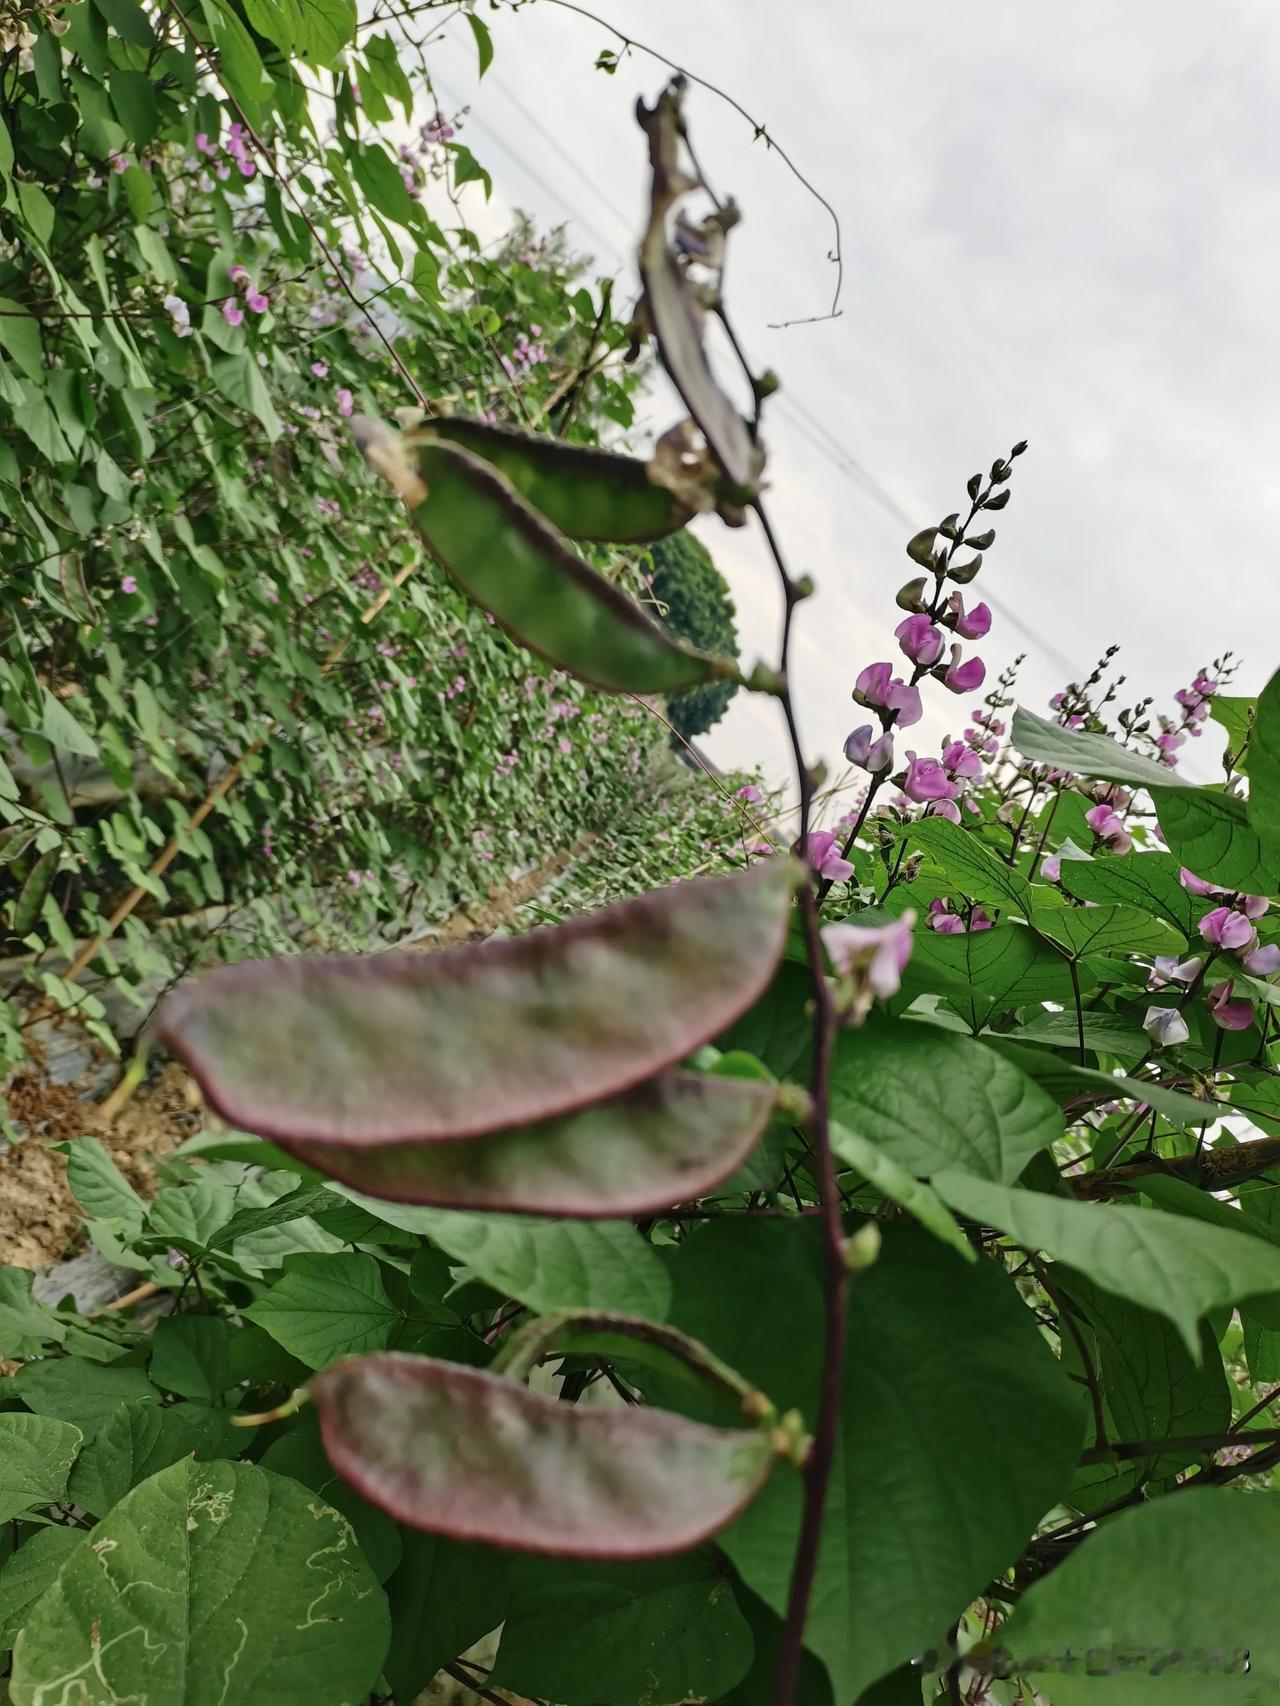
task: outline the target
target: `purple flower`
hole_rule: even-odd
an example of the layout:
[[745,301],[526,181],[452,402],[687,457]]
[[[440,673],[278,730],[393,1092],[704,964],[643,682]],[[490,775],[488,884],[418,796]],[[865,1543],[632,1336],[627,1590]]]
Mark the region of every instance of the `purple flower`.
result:
[[1151,984],[1151,988],[1159,988],[1170,982],[1176,982],[1188,985],[1192,984],[1199,975],[1203,962],[1203,956],[1194,956],[1179,962],[1176,955],[1154,957]]
[[886,731],[874,739],[872,725],[864,725],[851,733],[844,746],[845,755],[850,762],[874,773],[890,769],[894,760],[894,751],[892,733]]
[[1064,706],[1066,702],[1066,696],[1065,692],[1060,692],[1053,695],[1048,702],[1050,708],[1056,710],[1061,710]]
[[897,726],[904,729],[919,722],[923,714],[922,706],[918,688],[895,679],[889,687],[885,703],[887,709],[895,714]]
[[1245,956],[1243,962],[1246,970],[1255,976],[1268,977],[1280,971],[1280,946],[1266,945],[1257,948]]
[[246,293],[245,304],[250,311],[256,314],[261,314],[267,311],[269,304],[269,298],[265,293],[251,287]]
[[857,678],[853,695],[858,702],[893,713],[899,726],[906,729],[919,721],[922,715],[922,708],[918,689],[892,676],[892,665],[887,662],[878,662],[865,667]]
[[162,305],[170,317],[175,331],[179,337],[191,336],[190,313],[187,303],[174,294],[167,294],[163,299]]
[[1182,886],[1191,893],[1203,897],[1231,892],[1216,885],[1207,882],[1195,875],[1188,868],[1182,867],[1179,872],[1179,881]]
[[1051,855],[1041,860],[1040,873],[1046,881],[1056,883],[1060,881],[1061,863],[1060,857]]
[[1189,1031],[1185,1020],[1177,1008],[1154,1006],[1147,1010],[1142,1026],[1156,1047],[1166,1047],[1184,1043],[1189,1039]]
[[1244,999],[1231,1000],[1232,980],[1224,980],[1208,992],[1208,1007],[1214,1022],[1226,1030],[1245,1030],[1253,1021],[1254,1014],[1252,1003]]
[[877,662],[864,667],[856,679],[853,695],[858,701],[875,706],[884,706],[892,678],[892,664],[888,662]]
[[230,325],[234,327],[241,325],[244,317],[243,311],[235,298],[228,298],[222,304],[220,310],[225,321]]
[[1192,683],[1192,687],[1195,692],[1207,697],[1216,693],[1218,686],[1217,681],[1209,677],[1202,669],[1197,674]]
[[927,924],[929,929],[942,934],[958,934],[965,933],[964,921],[954,911],[950,900],[938,898],[929,903]]
[[1255,920],[1263,916],[1269,908],[1270,903],[1268,899],[1262,896],[1240,894],[1235,903],[1238,908],[1248,919]]
[[1252,948],[1256,942],[1256,933],[1249,918],[1227,906],[1221,906],[1212,910],[1200,921],[1199,930],[1203,938],[1212,945],[1228,951],[1236,951]]
[[233,264],[228,270],[228,278],[234,285],[248,284],[250,280],[250,275],[246,267],[240,264]]
[[970,780],[978,778],[982,773],[981,759],[977,753],[968,748],[960,741],[953,741],[944,748],[942,756],[942,764],[947,773],[953,778]]
[[762,801],[763,795],[760,789],[754,785],[748,784],[736,791],[736,797],[742,799],[750,804],[756,804]]
[[807,837],[804,852],[812,869],[820,876],[829,881],[843,881],[853,875],[854,869],[852,864],[840,856],[838,836],[828,831],[813,831]]
[[347,387],[338,387],[335,394],[337,404],[340,415],[345,418],[352,416],[354,405],[353,393]]
[[120,590],[123,594],[130,595],[137,593],[138,589],[138,583],[136,577],[131,574],[125,574],[121,580],[120,585]]
[[953,799],[941,799],[930,803],[926,809],[925,816],[936,817],[943,817],[952,822],[958,824],[962,821],[959,807]]
[[974,656],[962,662],[960,648],[954,645],[951,650],[951,661],[942,677],[943,683],[953,693],[961,694],[970,692],[981,686],[985,678],[985,665],[981,658]]
[[822,928],[821,936],[832,965],[841,976],[852,978],[863,986],[866,1001],[862,1009],[862,1017],[870,1006],[870,996],[889,998],[899,990],[903,971],[910,957],[913,944],[912,931],[916,914],[908,909],[896,920],[884,926],[861,926],[846,922],[828,924]]
[[944,649],[944,638],[927,612],[907,617],[895,630],[902,651],[909,659],[925,668],[931,667],[941,656]]
[[323,361],[317,361],[310,364],[310,372],[319,379],[323,379],[327,377],[329,372],[328,365]]
[[210,142],[208,134],[204,132],[197,132],[194,139],[194,145],[198,152],[207,155],[211,155],[216,151]]
[[908,750],[908,769],[902,787],[908,798],[918,803],[926,803],[931,801],[953,799],[957,790],[938,761],[931,758],[918,758],[915,752]]
[[954,592],[948,600],[950,625],[961,637],[972,640],[981,639],[989,633],[992,621],[991,611],[985,602],[981,602],[966,614],[962,593]]

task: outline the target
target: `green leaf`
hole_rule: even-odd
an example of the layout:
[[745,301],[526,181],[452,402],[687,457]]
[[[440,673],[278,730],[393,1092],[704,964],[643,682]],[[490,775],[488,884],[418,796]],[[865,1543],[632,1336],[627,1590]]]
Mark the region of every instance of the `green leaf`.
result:
[[1037,910],[1032,921],[1038,931],[1065,946],[1075,959],[1091,953],[1128,954],[1177,954],[1184,946],[1183,936],[1170,925],[1135,907],[1124,905],[1092,905],[1084,907],[1063,906]]
[[[1084,1014],[1085,1049],[1112,1055],[1129,1062],[1136,1062],[1148,1051],[1149,1041],[1136,1022],[1118,1014],[1091,1010]],[[1072,1009],[1059,1012],[1041,1010],[1024,1024],[1005,1033],[1014,1044],[1036,1042],[1074,1051],[1079,1049],[1079,1025],[1073,1003]]]
[[2,1267],[0,1271],[0,1357],[22,1359],[38,1357],[46,1346],[62,1341],[65,1329],[58,1316],[32,1296],[33,1273],[25,1269]]
[[68,1555],[84,1538],[84,1529],[67,1526],[48,1526],[27,1535],[18,1551],[8,1558],[0,1572],[0,1654],[10,1650],[36,1602],[52,1584]]
[[663,1320],[671,1291],[666,1273],[656,1251],[630,1225],[619,1222],[561,1221],[518,1216],[478,1215],[423,1209],[419,1226],[439,1246],[498,1291],[522,1302],[541,1315],[566,1309],[595,1308]]
[[391,1613],[392,1639],[384,1670],[398,1701],[414,1701],[444,1665],[503,1623],[508,1603],[509,1557],[489,1547],[453,1541],[445,1537],[409,1529],[402,1531],[403,1558],[386,1586]]
[[38,185],[27,182],[17,184],[17,192],[24,222],[40,244],[47,246],[53,234],[55,219],[54,205]]
[[719,679],[739,677],[734,660],[709,657],[672,638],[612,582],[575,555],[555,528],[526,503],[511,483],[470,451],[436,438],[422,438],[405,447],[381,429],[366,428],[366,450],[406,499],[416,527],[435,557],[461,588],[521,643],[551,663],[606,691],[668,694]]
[[203,11],[218,54],[218,73],[230,91],[242,104],[255,109],[271,100],[275,85],[265,71],[260,57],[251,37],[237,15],[224,0],[204,0]]
[[[840,1034],[831,1074],[831,1112],[843,1131],[873,1146],[908,1172],[925,1176],[959,1166],[982,1177],[1012,1183],[1034,1155],[1063,1134],[1062,1114],[1053,1101],[1017,1068],[980,1042],[922,1022],[873,1018],[863,1027]],[[858,1165],[851,1154],[840,1151],[852,1165]]]
[[160,126],[160,112],[151,80],[144,72],[113,65],[107,77],[112,105],[121,126],[138,149],[146,149]]
[[372,143],[353,146],[350,151],[351,167],[357,182],[373,207],[388,218],[410,230],[420,225],[423,217],[421,207],[408,190],[395,163],[380,145]]
[[42,716],[39,733],[54,746],[77,756],[93,759],[98,758],[98,748],[92,737],[88,734],[62,700],[43,687],[42,692]]
[[1207,1102],[1156,1083],[1117,1075],[1066,1061],[1042,1049],[1029,1047],[993,1035],[987,1039],[988,1045],[1003,1054],[1043,1088],[1061,1107],[1089,1095],[1098,1102],[1119,1099],[1145,1102],[1175,1125],[1197,1124],[1222,1115],[1222,1104]]
[[263,427],[269,440],[273,442],[281,436],[283,428],[254,357],[247,353],[223,356],[212,362],[210,371],[214,384],[231,403],[256,417]]
[[68,1490],[70,1499],[97,1517],[104,1517],[135,1485],[193,1453],[200,1454],[207,1438],[194,1423],[188,1406],[159,1407],[147,1400],[124,1401],[103,1423],[95,1437],[84,1446],[72,1471]]
[[467,11],[465,15],[475,40],[478,58],[478,76],[482,78],[492,61],[494,53],[491,34],[484,22],[472,11]]
[[909,825],[900,832],[907,847],[922,848],[954,887],[954,892],[974,901],[1010,908],[1026,919],[1030,917],[1033,904],[1031,886],[1021,874],[985,848],[973,832],[940,817],[928,817]]
[[321,1369],[342,1356],[386,1347],[400,1316],[385,1293],[377,1260],[365,1253],[306,1254],[290,1258],[284,1277],[242,1313],[269,1333],[288,1352],[313,1369]]
[[273,1702],[273,1706],[337,1706],[365,1698],[379,1674],[389,1634],[386,1604],[343,1519],[297,1483],[247,1463],[182,1461],[154,1475],[121,1500],[96,1529],[92,1545],[69,1554],[53,1587],[36,1604],[15,1646],[11,1690],[14,1706],[41,1706],[78,1684],[85,1699],[142,1699],[207,1706],[232,1700]]
[[0,1521],[6,1521],[32,1510],[56,1504],[65,1498],[69,1473],[84,1438],[80,1429],[67,1422],[17,1411],[0,1413]]
[[[911,993],[926,990],[954,991],[952,1001],[975,1031],[982,1029],[994,1015],[1024,1004],[1046,1000],[1071,1001],[1072,989],[1069,967],[1062,955],[1029,929],[1020,925],[1001,923],[989,929],[952,935],[922,929],[916,932],[912,957],[904,975],[904,989]],[[1091,987],[1091,981],[1081,972],[1082,987]]]
[[1250,825],[1246,803],[1235,796],[1205,788],[1195,789],[1152,789],[1152,794],[1161,830],[1168,845],[1181,864],[1205,879],[1243,892],[1270,895],[1276,891],[1278,880],[1274,866],[1264,853],[1256,832]]
[[[1280,1501],[1269,1495],[1248,1498],[1228,1490],[1194,1490],[1119,1513],[1083,1541],[1056,1569],[1031,1585],[997,1639],[1019,1675],[1050,1695],[1055,1706],[1200,1706],[1275,1700],[1280,1689],[1280,1626],[1274,1616],[1277,1552],[1280,1547]],[[1080,1663],[1083,1645],[1097,1655],[1091,1665]],[[1057,1658],[1071,1648],[1077,1653],[1074,1667]]]
[[245,13],[253,29],[273,42],[287,57],[298,57],[317,66],[329,66],[354,36],[357,15],[354,0],[245,0]]
[[219,1316],[188,1315],[163,1317],[156,1325],[153,1335],[149,1374],[152,1382],[164,1391],[217,1404],[232,1383],[229,1361],[229,1344],[232,1328]]
[[40,918],[44,904],[61,860],[61,850],[56,847],[41,855],[31,868],[13,904],[9,934],[19,939],[26,937],[34,928]]
[[9,298],[0,297],[0,349],[13,358],[24,373],[38,385],[45,381],[42,343],[39,323],[27,308]]
[[837,1157],[859,1172],[884,1197],[899,1204],[936,1237],[956,1250],[967,1261],[977,1260],[976,1254],[958,1224],[930,1186],[919,1180],[868,1139],[833,1118],[831,1122],[831,1143]]
[[1014,711],[1011,734],[1012,744],[1027,760],[1087,777],[1146,788],[1158,787],[1166,793],[1179,792],[1191,788],[1165,766],[1129,750],[1103,734],[1069,730],[1021,707]]
[[953,1208],[1016,1239],[1019,1244],[1076,1267],[1103,1289],[1163,1314],[1178,1328],[1194,1359],[1199,1354],[1197,1322],[1209,1309],[1280,1290],[1280,1250],[1254,1237],[1150,1209],[1087,1204],[1015,1189],[953,1172],[937,1176],[934,1187]]
[[1280,870],[1280,672],[1276,672],[1258,697],[1256,716],[1249,744],[1249,771],[1250,783],[1248,810],[1251,825],[1265,847],[1268,864],[1274,870]]
[[[846,1701],[927,1647],[1017,1555],[1035,1526],[1068,1487],[1085,1431],[1084,1404],[1050,1352],[1011,1280],[990,1261],[967,1266],[918,1229],[887,1225],[879,1261],[859,1274],[851,1294],[846,1395],[806,1641],[831,1672],[835,1701]],[[821,1376],[819,1336],[795,1328],[821,1317],[821,1244],[815,1229],[741,1217],[694,1230],[675,1257],[673,1317],[783,1407],[799,1405],[812,1426]],[[780,1615],[785,1609],[802,1499],[801,1482],[779,1472],[719,1542],[748,1586]],[[993,1393],[1000,1393],[1000,1449],[991,1450]]]
[[1205,906],[1179,883],[1180,860],[1167,853],[1134,853],[1119,857],[1062,860],[1060,884],[1073,897],[1092,902],[1116,902],[1153,912],[1170,921],[1189,939]]
[[52,1146],[67,1157],[67,1184],[76,1201],[89,1219],[106,1223],[116,1235],[133,1236],[141,1232],[146,1210],[142,1200],[125,1178],[98,1139],[84,1136]]
[[290,1224],[334,1207],[333,1194],[326,1187],[299,1185],[267,1203],[237,1208],[210,1238],[210,1249],[229,1249],[237,1240],[254,1236],[273,1227]]
[[92,1364],[73,1358],[26,1363],[14,1377],[14,1390],[36,1414],[73,1424],[90,1440],[118,1407],[135,1399],[159,1404],[161,1395],[139,1368]]
[[565,1560],[516,1561],[499,1654],[489,1685],[574,1706],[651,1706],[652,1701],[719,1700],[747,1671],[754,1650],[749,1626],[735,1602],[728,1580],[709,1554],[695,1553],[682,1557],[627,1565],[580,1564]]
[[319,1423],[315,1413],[306,1410],[280,1438],[275,1439],[259,1460],[262,1467],[286,1476],[308,1488],[349,1521],[359,1545],[377,1581],[384,1583],[401,1560],[401,1533],[394,1521],[341,1479],[326,1458],[320,1438]]

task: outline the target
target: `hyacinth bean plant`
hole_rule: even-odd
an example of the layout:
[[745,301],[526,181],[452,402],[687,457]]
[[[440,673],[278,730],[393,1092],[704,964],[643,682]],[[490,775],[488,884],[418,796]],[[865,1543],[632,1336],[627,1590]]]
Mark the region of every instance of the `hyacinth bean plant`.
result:
[[[0,1578],[0,1630],[13,1702],[411,1702],[440,1670],[477,1693],[586,1706],[746,1703],[1261,1701],[1279,1698],[1280,1224],[1270,1168],[1280,1167],[1280,941],[1268,902],[1280,885],[1280,676],[1254,701],[1227,694],[1229,658],[1198,676],[1169,719],[1117,704],[1109,658],[1042,715],[1014,705],[1010,669],[936,756],[905,745],[930,693],[958,707],[983,687],[990,611],[973,593],[1023,443],[968,483],[966,505],[913,537],[894,654],[858,669],[846,759],[866,781],[837,793],[801,751],[790,692],[791,637],[814,587],[789,569],[763,498],[770,377],[748,367],[752,413],[734,408],[706,354],[707,317],[731,327],[720,283],[733,206],[713,198],[689,150],[680,80],[638,110],[652,169],[635,340],[650,340],[684,413],[644,459],[425,406],[397,430],[353,410],[351,432],[448,582],[529,653],[606,695],[662,695],[729,676],[776,701],[794,749],[798,825],[717,841],[710,873],[535,930],[440,954],[292,955],[227,965],[184,982],[161,1005],[155,1035],[189,1067],[221,1122],[192,1140],[145,1203],[91,1138],[67,1144],[69,1177],[99,1246],[176,1300],[155,1328],[38,1304],[18,1270],[0,1270],[0,1349],[14,1360],[0,1411],[0,1514],[14,1519]],[[672,640],[590,554],[671,534],[700,513],[763,531],[786,607],[778,657],[747,672]],[[1178,771],[1179,748],[1210,719],[1228,735],[1222,783],[1195,787]],[[231,281],[216,313],[253,315],[252,280]]]

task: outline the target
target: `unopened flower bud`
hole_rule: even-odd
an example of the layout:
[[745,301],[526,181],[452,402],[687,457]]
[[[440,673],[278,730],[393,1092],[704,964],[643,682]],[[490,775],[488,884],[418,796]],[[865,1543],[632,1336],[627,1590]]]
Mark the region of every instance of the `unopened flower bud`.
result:
[[864,1271],[874,1265],[880,1253],[882,1238],[879,1223],[874,1220],[869,1220],[844,1242],[844,1264],[847,1271],[854,1272]]
[[978,553],[966,563],[952,564],[947,571],[947,578],[961,585],[970,583],[976,576],[982,565],[983,559],[982,554]]
[[899,589],[895,601],[899,608],[912,613],[922,613],[926,607],[924,596],[927,583],[924,577],[917,577]]

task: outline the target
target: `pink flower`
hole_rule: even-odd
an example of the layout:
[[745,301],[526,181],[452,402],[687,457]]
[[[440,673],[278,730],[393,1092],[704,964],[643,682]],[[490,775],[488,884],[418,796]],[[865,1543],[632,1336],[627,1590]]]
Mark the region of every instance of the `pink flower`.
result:
[[1195,875],[1183,866],[1179,872],[1179,881],[1183,887],[1191,893],[1203,897],[1231,892],[1216,885],[1207,882]]
[[981,639],[989,633],[992,620],[991,612],[985,602],[980,602],[970,611],[966,613],[961,592],[953,592],[948,601],[950,625],[961,637],[972,640]]
[[927,926],[939,934],[958,934],[965,933],[964,921],[955,913],[949,900],[937,898],[929,903]]
[[981,658],[975,656],[961,662],[960,647],[952,646],[951,661],[942,677],[943,683],[953,693],[961,694],[970,692],[981,686],[985,678],[985,665]]
[[1085,821],[1096,834],[1104,839],[1109,839],[1123,832],[1124,826],[1122,821],[1111,807],[1100,803],[1085,813]]
[[[845,922],[832,923],[822,927],[821,936],[832,964],[840,975],[861,982],[868,996],[890,997],[900,990],[902,973],[910,957],[913,944],[912,931],[916,914],[908,909],[896,920],[884,926],[861,926]],[[869,997],[862,1011],[864,1016],[870,1004]]]
[[908,769],[902,787],[908,798],[918,803],[954,798],[957,790],[938,761],[931,758],[920,758],[912,751],[907,751]]
[[1280,971],[1280,946],[1266,945],[1257,948],[1245,956],[1243,962],[1246,970],[1255,976],[1268,977]]
[[1160,988],[1169,982],[1177,982],[1186,985],[1193,984],[1200,972],[1204,958],[1198,955],[1179,962],[1176,955],[1155,956],[1150,983],[1152,988]]
[[1216,693],[1218,686],[1218,682],[1208,676],[1202,669],[1197,674],[1193,680],[1192,687],[1195,692],[1207,697]]
[[1154,1006],[1147,1010],[1142,1026],[1156,1047],[1165,1047],[1185,1043],[1189,1038],[1189,1031],[1185,1020],[1177,1008]]
[[131,574],[125,574],[121,580],[120,585],[120,591],[126,595],[132,595],[137,593],[138,589],[138,583],[136,577]]
[[924,815],[931,817],[943,817],[952,822],[958,824],[962,821],[959,807],[953,799],[942,799],[931,802],[927,807]]
[[1203,938],[1212,945],[1228,951],[1236,951],[1252,948],[1256,943],[1256,934],[1250,919],[1225,905],[1212,910],[1200,921],[1199,930]]
[[1208,992],[1208,1007],[1214,1022],[1224,1029],[1237,1031],[1246,1029],[1253,1021],[1254,1014],[1252,1003],[1246,999],[1231,1000],[1232,980],[1224,980]]
[[310,372],[319,379],[323,379],[327,377],[329,372],[328,365],[323,361],[317,361],[310,364]]
[[860,703],[894,713],[898,726],[906,728],[919,721],[922,715],[922,708],[918,689],[893,676],[891,663],[878,662],[865,667],[856,679],[853,697]]
[[269,299],[266,294],[251,287],[246,293],[245,304],[250,311],[256,314],[262,314],[268,309]]
[[1261,917],[1268,911],[1270,903],[1267,898],[1260,896],[1239,894],[1235,903],[1239,910],[1249,919],[1255,920]]
[[1060,882],[1061,860],[1059,856],[1048,856],[1041,861],[1040,872],[1045,881],[1056,883]]
[[853,692],[855,699],[870,705],[883,706],[892,680],[892,665],[888,662],[877,662],[867,666],[858,674]]
[[194,139],[194,145],[198,152],[207,155],[211,155],[216,151],[210,142],[208,134],[204,132],[197,132]]
[[890,685],[886,699],[886,709],[894,713],[897,725],[904,729],[919,722],[923,714],[922,706],[918,688],[895,679]]
[[839,854],[839,838],[829,831],[815,831],[808,834],[804,851],[809,863],[815,872],[825,879],[833,882],[845,880],[854,874],[854,866]]
[[1061,710],[1064,706],[1066,702],[1066,696],[1065,692],[1060,692],[1053,695],[1048,702],[1050,708],[1056,710]]
[[234,327],[241,325],[244,315],[242,310],[235,298],[228,298],[222,304],[220,310],[225,321],[230,325]]
[[943,637],[927,612],[907,616],[895,631],[902,651],[909,659],[925,668],[931,667],[941,656],[944,649]]
[[754,785],[748,784],[736,791],[736,797],[742,799],[750,804],[756,804],[762,801],[763,795],[760,789]]
[[233,264],[228,270],[228,278],[234,284],[239,285],[249,283],[250,275],[246,267],[240,264]]
[[942,764],[948,775],[954,778],[970,780],[978,778],[982,773],[981,759],[977,753],[968,748],[960,741],[953,741],[944,748],[942,756]]
[[851,733],[844,746],[845,757],[852,763],[874,773],[891,768],[894,760],[894,750],[892,733],[886,731],[874,739],[872,725],[864,725]]
[[338,387],[335,394],[337,404],[340,415],[345,418],[352,416],[354,405],[353,393],[347,387]]

